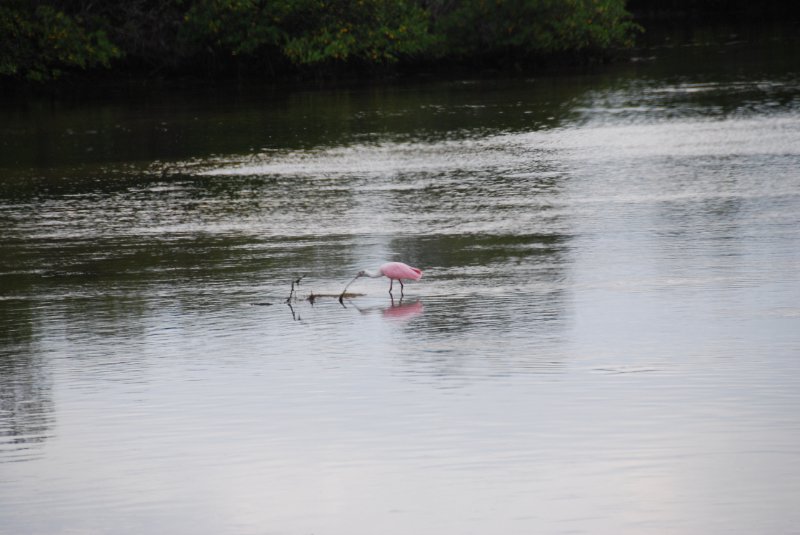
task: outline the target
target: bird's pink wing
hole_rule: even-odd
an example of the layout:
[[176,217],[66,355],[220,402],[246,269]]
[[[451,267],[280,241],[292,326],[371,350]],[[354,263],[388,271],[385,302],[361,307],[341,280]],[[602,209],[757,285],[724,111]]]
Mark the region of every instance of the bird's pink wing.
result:
[[419,269],[412,267],[400,262],[390,262],[381,266],[381,270],[384,275],[392,279],[403,279],[418,280],[422,277],[422,273]]

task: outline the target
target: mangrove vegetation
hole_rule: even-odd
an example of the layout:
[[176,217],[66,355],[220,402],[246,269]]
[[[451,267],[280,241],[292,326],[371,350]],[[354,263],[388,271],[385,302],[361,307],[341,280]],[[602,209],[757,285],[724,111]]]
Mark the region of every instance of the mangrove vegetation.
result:
[[45,81],[80,72],[118,71],[155,75],[241,75],[271,77],[301,74],[323,75],[343,72],[381,72],[391,69],[447,64],[512,65],[539,62],[555,55],[580,60],[608,58],[616,49],[630,46],[637,27],[626,10],[624,0],[164,0],[5,0],[0,6],[0,79]]
[[253,77],[324,76],[346,73],[381,73],[401,70],[438,71],[443,67],[516,69],[552,63],[580,63],[604,61],[633,45],[637,35],[643,31],[643,19],[683,16],[702,16],[716,19],[737,14],[752,20],[762,13],[780,17],[788,11],[795,17],[799,10],[777,0],[755,3],[744,0],[448,0],[127,0],[4,0],[0,5],[0,81],[47,81],[77,74],[125,74],[151,76]]

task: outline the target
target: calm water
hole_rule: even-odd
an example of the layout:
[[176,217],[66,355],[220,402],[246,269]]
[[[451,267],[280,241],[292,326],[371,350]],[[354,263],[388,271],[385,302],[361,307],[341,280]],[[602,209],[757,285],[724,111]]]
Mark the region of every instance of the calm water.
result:
[[[257,534],[800,533],[800,73],[797,41],[730,36],[717,46],[698,33],[687,45],[643,50],[642,60],[593,74],[508,80],[465,80],[306,91],[267,88],[121,89],[87,98],[15,99],[0,106],[0,529],[1,534]],[[356,271],[396,259],[423,268],[424,278],[391,301],[386,280],[359,280],[351,290],[364,294],[340,305],[334,298],[304,299],[310,294],[337,294]],[[302,276],[299,298],[287,306],[291,279]]]

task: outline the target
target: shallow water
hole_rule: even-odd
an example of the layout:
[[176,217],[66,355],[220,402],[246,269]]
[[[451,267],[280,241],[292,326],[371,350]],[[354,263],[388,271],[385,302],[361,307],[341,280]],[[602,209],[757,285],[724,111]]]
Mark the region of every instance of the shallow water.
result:
[[[796,41],[765,41],[645,50],[645,61],[594,74],[510,80],[468,80],[306,91],[255,88],[131,90],[96,99],[25,99],[2,105],[0,158],[0,533],[460,533],[793,533],[800,524],[800,358],[800,73],[793,62]],[[390,298],[387,280],[360,280],[350,290],[364,295],[343,301],[309,294],[336,295],[358,270],[396,259],[422,268],[425,277]],[[297,299],[287,304],[291,280],[303,276]]]

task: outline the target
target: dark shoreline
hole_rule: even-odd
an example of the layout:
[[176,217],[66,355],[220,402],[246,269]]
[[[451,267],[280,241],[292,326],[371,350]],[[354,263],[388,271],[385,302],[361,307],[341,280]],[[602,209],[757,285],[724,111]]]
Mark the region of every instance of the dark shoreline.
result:
[[629,2],[634,22],[643,28],[632,47],[609,49],[598,55],[565,53],[524,60],[507,57],[455,61],[451,60],[407,62],[380,68],[357,68],[350,66],[323,72],[309,70],[280,73],[210,73],[150,71],[140,66],[122,65],[112,68],[70,72],[58,79],[41,82],[4,78],[0,78],[0,96],[51,95],[98,97],[109,92],[118,93],[204,87],[211,91],[247,86],[275,87],[280,90],[294,90],[355,87],[365,84],[400,84],[461,79],[484,79],[563,75],[570,76],[601,72],[609,67],[638,61],[653,47],[697,44],[699,40],[749,40],[749,34],[762,34],[770,31],[783,40],[795,40],[800,33],[800,3],[782,9],[771,4],[728,11],[697,7],[690,1],[675,0],[666,7],[646,7],[647,2]]

